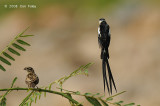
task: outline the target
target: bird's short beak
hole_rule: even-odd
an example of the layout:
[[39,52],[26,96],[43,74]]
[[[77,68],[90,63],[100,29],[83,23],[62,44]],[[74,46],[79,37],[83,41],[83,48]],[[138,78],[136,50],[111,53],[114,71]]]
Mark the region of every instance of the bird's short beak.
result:
[[25,70],[27,70],[26,66],[24,69]]

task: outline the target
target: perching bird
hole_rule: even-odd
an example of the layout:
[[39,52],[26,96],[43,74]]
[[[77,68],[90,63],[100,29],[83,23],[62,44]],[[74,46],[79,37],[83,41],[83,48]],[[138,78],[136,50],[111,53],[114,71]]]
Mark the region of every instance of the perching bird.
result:
[[[105,92],[105,83],[106,83],[109,94],[112,94],[112,83],[114,87],[117,93],[117,91],[116,86],[113,78],[109,64],[109,60],[108,62],[109,57],[109,53],[108,48],[109,48],[111,35],[110,34],[110,28],[108,24],[107,23],[104,18],[100,18],[102,19],[99,19],[98,36],[98,42],[101,49],[101,52],[102,66],[103,75],[104,89]],[[110,78],[107,78],[106,67],[107,64],[108,73],[108,77]],[[109,79],[109,83],[108,82]]]
[[24,70],[26,70],[28,72],[28,76],[27,74],[25,82],[28,86],[28,88],[35,88],[35,86],[39,83],[39,79],[37,75],[35,73],[33,68],[31,67],[25,67]]

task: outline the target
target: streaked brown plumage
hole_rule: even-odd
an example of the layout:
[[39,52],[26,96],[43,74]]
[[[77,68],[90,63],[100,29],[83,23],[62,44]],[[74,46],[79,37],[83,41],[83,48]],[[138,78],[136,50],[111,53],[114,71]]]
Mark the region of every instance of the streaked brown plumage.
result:
[[28,86],[28,88],[35,88],[35,86],[39,83],[39,79],[37,75],[35,73],[33,68],[31,67],[25,67],[24,70],[26,70],[28,72],[28,76],[27,74],[25,82]]

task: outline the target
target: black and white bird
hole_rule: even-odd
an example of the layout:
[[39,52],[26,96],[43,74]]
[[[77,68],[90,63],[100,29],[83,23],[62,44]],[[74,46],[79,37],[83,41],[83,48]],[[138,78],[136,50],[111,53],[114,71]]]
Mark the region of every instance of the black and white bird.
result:
[[[110,28],[108,24],[107,23],[104,18],[100,18],[102,19],[99,19],[98,36],[98,42],[101,49],[101,53],[102,65],[103,78],[104,86],[104,90],[105,92],[105,87],[107,84],[107,87],[109,94],[112,94],[112,83],[114,87],[117,93],[117,91],[116,86],[112,75],[108,59],[109,59],[109,50],[108,50],[109,48],[111,36],[110,33]],[[108,74],[108,78],[107,79],[106,66],[107,65]]]

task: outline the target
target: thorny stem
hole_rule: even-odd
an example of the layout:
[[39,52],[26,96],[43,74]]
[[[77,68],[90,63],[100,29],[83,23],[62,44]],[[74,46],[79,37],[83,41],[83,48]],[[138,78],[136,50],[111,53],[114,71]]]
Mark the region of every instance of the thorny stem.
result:
[[[45,92],[55,94],[60,95],[68,99],[74,103],[79,106],[82,106],[80,103],[68,96],[68,95],[61,92],[60,92],[49,90],[37,88],[38,89],[30,88],[30,90],[38,91],[41,92]],[[0,91],[5,91],[12,90],[10,91],[17,90],[24,90],[28,91],[28,88],[11,88],[7,89],[0,89]]]

